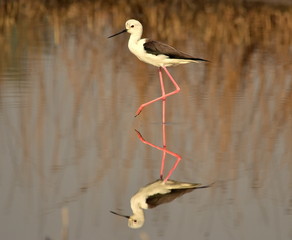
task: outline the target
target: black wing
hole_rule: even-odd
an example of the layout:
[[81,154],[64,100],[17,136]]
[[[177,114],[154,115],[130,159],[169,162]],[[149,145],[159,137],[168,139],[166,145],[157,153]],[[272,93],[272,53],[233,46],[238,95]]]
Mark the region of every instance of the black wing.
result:
[[146,199],[146,203],[148,204],[148,208],[153,208],[165,203],[168,203],[179,197],[196,189],[207,188],[213,185],[213,183],[209,185],[198,186],[192,187],[194,188],[175,189],[170,190],[170,192],[165,194],[158,194],[160,193],[151,196]]
[[170,193],[164,194],[156,194],[147,198],[146,201],[147,205],[148,203],[148,208],[153,208],[159,205],[166,203],[168,203],[181,196],[185,194],[194,190],[195,189],[174,189],[169,192]]
[[198,58],[195,58],[183,52],[179,51],[172,47],[166,44],[159,42],[151,40],[147,40],[144,44],[144,48],[146,52],[154,55],[158,55],[162,54],[166,55],[170,58],[177,59],[185,59],[197,61],[209,61],[207,60],[202,59]]

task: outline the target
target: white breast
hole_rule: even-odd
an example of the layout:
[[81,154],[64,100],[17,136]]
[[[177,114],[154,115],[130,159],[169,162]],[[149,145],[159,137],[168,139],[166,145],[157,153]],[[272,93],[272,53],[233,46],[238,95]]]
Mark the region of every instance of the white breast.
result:
[[131,52],[140,60],[147,63],[158,67],[163,66],[168,66],[165,64],[168,57],[164,55],[155,55],[147,53],[146,52],[144,49],[144,44],[146,41],[146,39],[142,39],[135,42],[130,39],[128,43],[128,47]]

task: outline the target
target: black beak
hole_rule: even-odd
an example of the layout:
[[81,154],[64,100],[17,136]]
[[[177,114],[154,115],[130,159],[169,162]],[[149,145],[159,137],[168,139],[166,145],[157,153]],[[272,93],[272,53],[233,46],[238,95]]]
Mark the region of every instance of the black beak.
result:
[[119,216],[124,217],[129,219],[130,217],[131,216],[124,215],[111,211],[110,212],[112,213]]
[[116,36],[125,32],[127,32],[127,29],[126,29],[122,30],[122,31],[108,37],[108,38],[112,38],[112,37]]

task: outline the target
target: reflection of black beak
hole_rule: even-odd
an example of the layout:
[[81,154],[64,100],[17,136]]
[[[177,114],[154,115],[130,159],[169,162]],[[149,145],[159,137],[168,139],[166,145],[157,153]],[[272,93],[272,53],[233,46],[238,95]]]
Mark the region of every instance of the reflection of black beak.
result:
[[108,37],[108,38],[112,38],[112,37],[116,36],[125,32],[127,32],[127,29],[126,29],[122,30],[122,31]]
[[111,211],[110,212],[112,213],[119,216],[124,217],[129,219],[130,217],[131,216],[124,215]]

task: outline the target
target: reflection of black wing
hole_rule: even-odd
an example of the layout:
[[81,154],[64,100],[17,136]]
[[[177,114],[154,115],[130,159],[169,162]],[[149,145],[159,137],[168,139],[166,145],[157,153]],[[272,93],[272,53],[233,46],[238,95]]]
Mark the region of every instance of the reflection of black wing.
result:
[[159,42],[151,40],[147,40],[144,44],[144,48],[146,52],[151,54],[156,55],[162,54],[166,55],[170,58],[179,59],[185,59],[197,61],[208,61],[203,59],[197,58],[195,58],[183,52],[179,51],[172,47],[166,44]]
[[177,198],[185,194],[186,193],[193,191],[195,189],[174,189],[169,192],[170,193],[164,194],[156,194],[147,198],[146,201],[147,205],[148,203],[148,208],[153,208],[161,204],[167,203],[172,201]]

